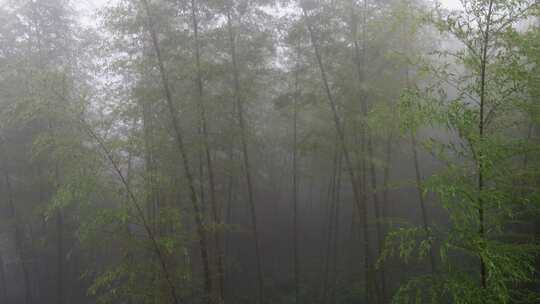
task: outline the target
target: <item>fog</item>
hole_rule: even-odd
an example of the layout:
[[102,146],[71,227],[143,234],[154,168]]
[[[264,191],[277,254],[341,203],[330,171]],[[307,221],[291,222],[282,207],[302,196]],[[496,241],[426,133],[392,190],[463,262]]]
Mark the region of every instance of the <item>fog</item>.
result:
[[157,0],[3,0],[0,15],[0,304],[93,304],[102,303],[151,304],[390,303],[540,303],[540,154],[539,3],[535,0],[371,0],[333,1]]

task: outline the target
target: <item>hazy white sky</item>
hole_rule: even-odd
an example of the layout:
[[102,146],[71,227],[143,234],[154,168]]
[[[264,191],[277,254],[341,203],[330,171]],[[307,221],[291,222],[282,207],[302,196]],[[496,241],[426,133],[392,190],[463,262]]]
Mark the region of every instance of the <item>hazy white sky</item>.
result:
[[[82,6],[89,9],[93,9],[101,7],[112,1],[116,1],[114,0],[79,0],[75,2],[80,2]],[[458,8],[459,8],[460,4],[460,0],[439,0],[445,7],[453,9]]]
[[[82,15],[82,23],[90,27],[95,26],[96,23],[93,14],[97,9],[105,6],[109,4],[113,3],[118,0],[75,0],[74,2],[80,11]],[[441,4],[447,8],[452,9],[456,9],[460,8],[460,0],[438,0]]]
[[[115,2],[117,0],[72,0],[74,4],[82,9],[91,11],[104,6],[109,3]],[[439,0],[445,7],[450,8],[460,8],[460,3],[459,5],[460,0]],[[0,4],[5,1],[4,0],[0,0]]]
[[[118,0],[75,0],[74,2],[82,14],[82,20],[81,20],[83,24],[91,27],[96,25],[96,23],[93,16],[93,12],[97,9],[105,6],[109,4],[113,3]],[[437,0],[445,7],[451,9],[456,9],[460,8],[460,0]]]
[[[74,2],[79,9],[82,14],[82,20],[83,24],[90,26],[95,26],[95,21],[93,15],[92,17],[93,12],[97,9],[105,6],[109,4],[113,3],[118,0],[75,0]],[[456,9],[460,8],[460,0],[437,0],[445,7],[451,9]]]
[[460,1],[458,0],[440,0],[441,3],[446,7],[451,9],[455,9],[460,8]]

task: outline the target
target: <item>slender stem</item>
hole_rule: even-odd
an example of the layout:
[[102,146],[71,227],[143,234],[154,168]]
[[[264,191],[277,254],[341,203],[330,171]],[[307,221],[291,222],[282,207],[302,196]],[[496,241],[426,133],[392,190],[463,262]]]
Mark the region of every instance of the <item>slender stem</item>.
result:
[[[416,188],[417,188],[420,206],[422,218],[422,225],[428,239],[432,238],[431,237],[431,233],[428,222],[427,217],[427,212],[425,204],[425,201],[422,189],[422,178],[419,161],[417,147],[417,141],[416,136],[412,130],[410,135],[411,139],[411,143],[413,155],[413,159],[415,170],[416,184]],[[433,274],[436,270],[436,265],[434,251],[432,247],[430,250],[430,261],[431,271]]]
[[[394,134],[394,130],[391,130],[388,136],[386,144],[386,153],[385,166],[383,174],[383,189],[382,212],[382,217],[387,220],[391,216],[389,213],[389,202],[388,195],[389,197],[390,177],[390,173],[392,157],[392,149],[393,145],[392,145]],[[392,221],[391,219],[387,225],[386,224],[386,229],[388,229],[388,224],[392,225]],[[395,208],[390,208],[391,211]],[[385,233],[386,235],[386,230]]]
[[150,224],[146,218],[144,211],[140,206],[134,193],[132,190],[130,185],[121,170],[119,166],[114,159],[112,154],[101,137],[96,133],[92,129],[85,121],[81,120],[80,123],[90,137],[95,140],[109,162],[118,176],[127,194],[132,205],[135,209],[137,217],[141,220],[142,224],[147,236],[150,240],[153,252],[157,257],[171,295],[174,304],[178,304],[180,303],[173,280],[166,265],[166,260],[158,244],[157,238]]
[[[32,293],[30,281],[30,275],[29,271],[28,266],[24,252],[24,247],[23,243],[24,233],[21,228],[21,220],[18,213],[16,209],[11,181],[11,178],[6,159],[4,157],[3,162],[4,180],[6,188],[7,194],[8,206],[10,210],[10,214],[15,220],[14,226],[15,246],[16,252],[19,257],[21,263],[21,267],[23,272],[24,283],[25,297],[25,304],[32,304]],[[4,144],[4,140],[0,137],[0,141]]]
[[[377,177],[375,167],[373,160],[374,156],[374,150],[372,141],[372,137],[369,130],[364,123],[361,134],[363,150],[367,152],[370,176],[370,181],[372,188],[373,207],[375,215],[377,239],[377,252],[379,256],[382,251],[384,237],[381,225],[380,208],[379,198],[377,192]],[[367,61],[366,55],[367,41],[367,18],[368,2],[365,0],[363,2],[364,7],[362,17],[362,52],[360,52],[360,48],[357,37],[358,24],[354,0],[351,4],[351,31],[354,47],[354,60],[359,84],[365,80],[365,68]],[[379,303],[384,302],[386,295],[386,289],[385,266],[383,263],[380,270],[381,280],[381,288],[378,300]],[[360,103],[362,114],[366,119],[368,114],[367,96],[366,92],[361,91],[359,95],[361,100]],[[366,169],[365,167],[366,161],[364,156],[363,158],[364,173]]]
[[338,167],[338,158],[340,158],[339,151],[335,151],[332,174],[330,185],[328,201],[327,217],[328,219],[326,233],[327,233],[326,240],[326,250],[324,266],[323,279],[322,299],[321,303],[326,304],[327,300],[329,284],[329,271],[331,250],[332,238],[333,234],[334,216],[336,200],[335,199],[336,184]]
[[224,298],[224,277],[223,254],[220,234],[217,228],[221,222],[217,204],[214,169],[211,155],[211,151],[209,141],[207,115],[203,95],[203,80],[202,76],[200,47],[196,0],[191,0],[191,10],[193,29],[195,41],[196,72],[197,93],[199,111],[202,129],[204,152],[208,174],[208,178],[210,198],[211,208],[214,224],[216,225],[214,234],[214,238],[217,260],[217,275],[219,290],[219,297],[218,301],[222,302]]
[[203,215],[200,209],[195,184],[184,143],[183,134],[181,130],[178,114],[175,106],[173,100],[166,71],[164,65],[161,51],[150,8],[147,0],[141,0],[146,12],[148,24],[147,28],[150,34],[156,57],[164,93],[170,115],[177,145],[180,152],[185,176],[187,180],[190,195],[190,199],[194,213],[197,233],[199,238],[199,247],[203,269],[204,279],[204,286],[207,298],[207,302],[211,300],[212,290],[212,283],[209,262],[207,241],[206,232],[203,223]]
[[1,252],[0,254],[0,301],[4,302],[2,303],[7,303],[7,298],[8,298],[6,281],[5,272],[5,267],[3,258]]
[[[478,171],[478,206],[479,204],[478,213],[480,226],[479,228],[480,238],[485,239],[484,204],[483,196],[484,182],[484,155],[483,151],[484,129],[484,113],[486,94],[486,79],[487,53],[489,45],[491,19],[493,6],[493,0],[490,0],[486,21],[486,25],[482,47],[481,73],[480,78],[480,114],[478,127],[479,129],[479,142],[481,146],[479,147],[477,155]],[[480,265],[481,283],[483,288],[487,288],[487,281],[486,266],[483,257],[480,257]]]
[[320,72],[325,92],[333,115],[333,119],[338,136],[339,143],[342,150],[350,180],[352,185],[354,201],[362,218],[364,227],[364,264],[366,288],[365,295],[366,299],[366,303],[369,303],[369,293],[368,289],[370,261],[369,254],[369,232],[367,228],[367,209],[364,201],[362,200],[358,181],[346,142],[343,128],[338,114],[337,107],[334,97],[331,91],[317,41],[316,41],[314,32],[306,10],[303,6],[302,8],[303,14],[306,20],[311,42],[316,58]]
[[236,105],[237,117],[240,129],[243,158],[246,182],[248,193],[248,200],[250,208],[252,221],[252,226],[254,237],[257,274],[258,300],[259,304],[263,304],[264,285],[263,281],[262,266],[260,246],[260,242],[257,225],[257,220],[256,209],[254,199],[254,193],[252,181],[250,161],[249,157],[246,130],[246,124],[244,116],[243,101],[241,97],[240,87],[239,72],[237,61],[236,45],[230,8],[227,8],[227,23],[232,64],[234,83],[234,92]]
[[334,242],[333,271],[334,279],[332,283],[331,303],[335,304],[337,299],[336,295],[336,291],[338,279],[338,271],[337,266],[339,259],[339,247],[340,225],[340,208],[341,200],[340,202],[341,194],[341,188],[342,166],[342,154],[340,154],[338,160],[338,168],[336,185],[335,194],[335,201],[334,234]]
[[[299,298],[299,266],[298,237],[298,202],[297,198],[298,196],[297,191],[298,193],[297,147],[298,108],[299,88],[298,80],[299,76],[299,59],[297,58],[295,73],[293,106],[293,231],[294,263],[295,300],[296,304],[300,303]],[[298,57],[300,53],[298,50]]]

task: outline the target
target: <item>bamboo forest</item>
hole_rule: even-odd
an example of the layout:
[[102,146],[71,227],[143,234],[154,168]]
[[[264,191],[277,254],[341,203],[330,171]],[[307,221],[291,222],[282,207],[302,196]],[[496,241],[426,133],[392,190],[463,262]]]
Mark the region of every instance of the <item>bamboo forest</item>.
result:
[[540,0],[0,0],[0,304],[533,304],[540,302]]

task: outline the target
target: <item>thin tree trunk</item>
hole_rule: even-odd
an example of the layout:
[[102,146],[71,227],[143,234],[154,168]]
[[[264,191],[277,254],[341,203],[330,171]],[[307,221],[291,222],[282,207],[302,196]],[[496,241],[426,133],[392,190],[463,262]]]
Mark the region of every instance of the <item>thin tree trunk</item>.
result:
[[[383,189],[382,212],[382,218],[388,221],[388,217],[390,216],[389,207],[388,197],[389,193],[390,173],[392,157],[392,144],[394,133],[393,129],[388,136],[386,146],[386,153],[385,166],[383,174]],[[392,221],[391,220],[386,224],[386,228],[383,235],[385,235],[389,225]]]
[[[293,264],[294,264],[295,302],[296,304],[300,303],[299,298],[299,281],[300,277],[299,268],[298,234],[298,189],[297,150],[298,105],[299,91],[298,77],[299,75],[299,59],[297,59],[295,74],[294,87],[293,110],[293,252],[294,258]],[[299,50],[297,54],[300,54]]]
[[[159,220],[159,192],[156,180],[157,176],[157,170],[154,155],[152,139],[154,135],[154,124],[150,102],[146,100],[142,100],[140,103],[142,110],[142,115],[145,168],[145,184],[146,188],[145,195],[145,207],[149,222],[154,234],[159,238],[161,232]],[[158,265],[156,271],[152,274],[154,287],[156,289],[160,289],[160,283],[159,276],[160,270]],[[128,154],[128,170],[126,174],[127,183],[131,185],[131,153]],[[155,292],[154,301],[158,301],[160,294]],[[152,263],[155,263],[155,257],[151,257]],[[129,234],[129,227],[126,226],[126,230]],[[133,123],[135,125],[135,119]],[[131,297],[129,300],[132,301]]]
[[[432,236],[429,228],[429,224],[427,218],[427,211],[425,205],[425,201],[422,189],[422,180],[417,149],[417,144],[416,135],[411,131],[411,139],[413,155],[415,171],[416,183],[416,187],[418,192],[419,200],[421,211],[423,228],[425,232],[428,239]],[[432,247],[430,250],[430,261],[431,271],[433,274],[436,270],[436,265],[434,251]]]
[[[201,208],[201,212],[204,216],[205,220],[206,220],[208,211],[206,201],[205,194],[204,179],[205,181],[204,164],[205,160],[204,159],[204,147],[199,143],[197,155],[198,161],[198,170],[199,200]],[[202,124],[199,119],[199,124],[197,132],[197,136],[200,140],[202,137]],[[205,225],[209,225],[206,221]]]
[[322,60],[318,45],[316,41],[314,32],[306,11],[304,7],[302,7],[303,13],[306,20],[312,46],[314,50],[321,76],[324,88],[333,116],[333,120],[337,131],[338,137],[345,161],[350,180],[352,185],[354,200],[360,214],[362,218],[364,231],[364,250],[365,254],[364,259],[364,267],[366,287],[365,294],[365,302],[370,303],[369,291],[367,287],[369,279],[370,255],[369,233],[367,227],[367,209],[364,201],[362,201],[358,181],[346,142],[343,128],[339,117],[336,103],[333,95],[331,92],[325,69]]
[[297,182],[297,153],[296,149],[297,139],[296,135],[297,130],[296,119],[296,111],[295,109],[294,137],[293,168],[293,232],[293,250],[294,260],[293,262],[294,266],[295,303],[300,303],[299,296],[300,298],[299,285],[300,276],[299,265],[299,255],[298,240],[299,242],[298,233],[298,210],[297,191],[298,187]]
[[8,297],[7,290],[5,272],[5,268],[4,261],[1,253],[0,255],[0,299],[1,303],[8,303],[7,301]]
[[[233,217],[232,207],[233,197],[233,187],[234,181],[232,176],[229,176],[227,190],[227,201],[225,213],[225,219],[224,224],[228,227],[232,227]],[[230,253],[231,233],[227,233],[224,237],[224,263],[227,263],[227,258]],[[232,282],[231,277],[230,271],[226,270],[223,274],[224,278],[224,283]],[[229,292],[224,294],[224,299],[229,299],[231,294],[230,291],[234,290],[234,287],[228,288],[227,286],[232,284],[227,284],[225,290],[229,290]]]
[[[484,129],[484,113],[486,94],[486,80],[487,52],[489,45],[489,35],[493,5],[493,0],[490,0],[486,21],[486,28],[484,33],[484,37],[482,45],[481,71],[480,80],[480,114],[478,126],[479,132],[479,138],[480,148],[477,155],[478,175],[478,202],[479,206],[478,213],[480,226],[479,231],[480,236],[483,240],[485,237],[484,206],[483,194],[484,184],[484,155],[483,151]],[[480,256],[480,266],[481,284],[484,289],[487,287],[487,273],[484,259]]]
[[[363,135],[366,137],[367,143],[368,160],[370,173],[370,179],[372,190],[373,206],[375,215],[377,239],[377,252],[380,257],[382,250],[384,237],[381,225],[380,208],[379,198],[377,192],[377,179],[375,167],[373,160],[374,158],[374,151],[371,133],[367,126],[365,124],[362,126],[363,130]],[[362,22],[362,39],[363,47],[362,56],[360,53],[357,37],[357,22],[355,10],[355,3],[353,2],[351,6],[351,30],[354,46],[354,56],[358,79],[361,84],[365,79],[365,73],[361,66],[366,66],[366,60],[367,34],[366,30],[367,22],[366,18],[368,5],[367,0],[364,0],[364,8]],[[378,299],[378,303],[384,302],[386,295],[386,289],[385,266],[383,262],[380,269],[381,283],[381,290]],[[361,102],[361,108],[364,118],[367,118],[368,113],[367,98],[366,92],[361,92],[360,96]]]
[[192,20],[195,43],[196,68],[197,72],[196,80],[197,86],[197,94],[200,118],[203,136],[204,154],[206,158],[206,163],[208,175],[209,192],[212,214],[215,227],[214,238],[217,261],[217,277],[219,289],[219,293],[218,302],[222,302],[224,298],[224,277],[223,254],[221,242],[221,236],[218,230],[219,224],[221,223],[220,214],[218,211],[215,186],[215,178],[210,146],[209,142],[208,127],[206,109],[203,96],[203,82],[201,64],[201,60],[197,12],[198,12],[195,0],[191,0],[191,6]]
[[335,217],[334,230],[335,228],[334,237],[334,242],[333,271],[334,279],[332,285],[331,303],[335,304],[337,299],[336,297],[336,293],[338,278],[338,266],[337,266],[339,259],[339,250],[340,220],[341,188],[342,166],[342,156],[340,153],[338,161],[338,168],[336,185],[335,194]]
[[37,299],[41,298],[40,279],[41,277],[39,269],[39,254],[36,254],[36,247],[35,242],[36,238],[31,224],[28,224],[29,239],[29,243],[28,256],[31,261],[31,270],[33,274],[31,283],[32,287],[32,298],[37,298]]
[[[42,44],[41,23],[39,20],[37,13],[36,3],[32,2],[31,6],[32,14],[32,20],[34,25],[38,55],[38,68],[44,68],[43,64],[42,55]],[[35,281],[37,286],[36,287],[39,299],[40,295],[40,289],[39,284],[41,277],[39,269],[40,260],[36,259],[32,253],[33,262],[37,264],[34,265],[35,272],[37,277]],[[42,190],[40,184],[39,195],[41,203],[42,201]],[[41,98],[41,90],[38,93],[39,98]],[[43,226],[45,226],[45,220],[43,220]],[[61,302],[58,303],[61,304]]]
[[201,261],[203,265],[204,287],[209,302],[212,294],[212,288],[211,275],[209,263],[206,232],[203,226],[203,214],[201,213],[196,191],[195,184],[184,143],[183,135],[181,129],[179,119],[169,86],[168,79],[165,69],[157,35],[155,30],[152,16],[149,5],[147,0],[141,0],[147,14],[148,26],[157,61],[168,109],[170,113],[173,127],[178,148],[180,152],[183,166],[188,185],[192,207],[194,211],[197,233],[199,238],[199,242]]
[[334,156],[333,167],[332,175],[330,184],[328,202],[327,215],[328,223],[326,231],[326,251],[324,265],[324,270],[322,275],[323,279],[322,294],[322,298],[321,303],[326,304],[327,302],[329,283],[329,272],[331,249],[333,230],[334,219],[335,203],[336,203],[335,198],[336,185],[338,166],[338,159],[340,156],[338,151],[336,151]]
[[[13,191],[12,189],[10,173],[7,164],[7,162],[4,158],[3,162],[4,180],[6,188],[7,194],[8,206],[10,210],[10,216],[14,219],[15,239],[15,247],[17,254],[19,257],[23,274],[25,295],[25,304],[32,304],[32,295],[30,275],[26,259],[24,252],[23,244],[23,240],[24,236],[21,230],[21,220],[15,206]],[[4,140],[2,139],[2,144],[4,144]]]
[[[120,180],[132,205],[135,209],[136,215],[141,222],[143,229],[150,241],[151,249],[156,255],[168,287],[173,304],[180,304],[181,302],[177,294],[176,288],[172,276],[169,271],[166,264],[166,260],[162,252],[158,243],[158,240],[153,230],[146,217],[143,209],[139,204],[137,199],[131,187],[119,166],[116,162],[113,155],[109,150],[103,140],[91,127],[85,120],[79,117],[79,125],[88,135],[92,139],[96,142],[114,171]],[[66,101],[65,96],[60,96],[62,100]]]
[[227,24],[228,30],[234,82],[234,93],[235,97],[238,123],[240,127],[242,148],[246,182],[248,193],[248,199],[250,207],[253,233],[254,233],[257,274],[258,298],[258,303],[263,304],[264,285],[263,281],[262,266],[260,251],[260,243],[257,225],[257,219],[254,198],[254,194],[252,182],[251,171],[247,142],[247,136],[244,116],[243,101],[240,95],[240,84],[238,67],[237,63],[236,44],[232,24],[230,9],[228,7],[227,12]]
[[[233,131],[235,129],[236,111],[236,106],[233,102],[231,109],[229,123],[230,123],[229,128],[231,131],[230,137],[228,143],[228,164],[229,170],[228,172],[227,199],[225,214],[226,218],[225,223],[230,228],[234,222],[233,202],[236,198],[235,187],[237,182],[236,178],[235,166],[234,168],[235,160],[234,151],[235,135]],[[225,239],[224,260],[225,262],[230,253],[231,233],[226,233]],[[224,278],[224,282],[233,282],[226,268],[225,267]],[[226,289],[230,291],[235,291],[234,284],[229,283],[230,287]],[[229,292],[226,296],[233,297],[235,293]]]
[[[528,145],[533,137],[535,126],[533,121],[532,120],[529,124],[527,133],[525,141],[525,145]],[[523,159],[523,169],[527,169],[529,161],[529,151],[525,151]]]
[[[361,127],[360,133],[361,141],[361,159],[360,164],[361,176],[360,183],[362,191],[362,199],[367,205],[368,197],[368,169],[369,171],[368,161],[369,161],[365,155],[369,155],[368,150],[368,133],[365,127]],[[366,284],[370,285],[366,288],[371,288],[374,292],[377,297],[377,302],[380,298],[380,292],[378,284],[378,280],[374,266],[370,265],[370,267],[368,270],[368,274],[365,274],[370,278]],[[366,228],[369,235],[369,224],[366,224]],[[374,203],[374,207],[378,204]]]
[[[147,101],[141,101],[142,111],[142,118],[145,150],[144,152],[146,181],[146,185],[148,189],[146,197],[146,207],[148,216],[154,231],[157,232],[157,224],[156,215],[159,211],[157,209],[158,200],[156,180],[156,169],[153,150],[152,148],[153,144],[152,142],[153,134],[153,125],[151,109]],[[128,174],[127,178],[127,182],[130,183],[130,177]]]
[[[373,152],[372,137],[369,131],[366,126],[367,143],[370,171],[370,179],[372,187],[372,191],[373,205],[375,216],[376,225],[377,243],[377,252],[378,256],[381,256],[383,245],[384,237],[382,229],[381,219],[380,214],[380,208],[381,208],[378,194],[377,193],[377,180],[375,166],[373,160]],[[384,302],[386,298],[386,289],[385,266],[384,262],[380,264],[381,287],[380,294],[378,299],[378,303]],[[364,109],[364,116],[367,117],[367,111],[368,110]]]
[[[425,200],[423,193],[423,179],[420,167],[420,163],[418,153],[418,146],[416,134],[414,130],[411,130],[410,133],[411,147],[413,155],[413,161],[415,172],[415,186],[416,186],[422,219],[422,227],[426,235],[427,239],[431,241],[431,232],[429,226],[427,211]],[[431,247],[429,252],[430,258],[430,271],[433,275],[436,271],[436,260],[434,252],[433,244],[431,244],[432,248]],[[405,85],[408,89],[411,85],[410,83],[409,72],[409,66],[406,66],[405,73]],[[405,49],[409,49],[409,41],[405,40],[403,42]],[[406,35],[404,33],[403,37],[406,39]]]
[[[46,204],[45,197],[45,192],[43,184],[44,179],[42,171],[42,165],[37,163],[37,170],[36,174],[38,181],[38,200],[40,204]],[[35,272],[37,277],[35,281],[43,282],[45,281],[43,269],[45,268],[45,257],[40,254],[36,254],[35,259]],[[47,225],[46,220],[46,216],[42,214],[39,219],[38,230],[38,238],[43,237]],[[46,293],[45,290],[41,290],[41,283],[38,289],[38,297],[40,297]]]
[[90,137],[95,140],[109,162],[118,176],[136,212],[137,217],[141,220],[143,228],[148,238],[150,239],[151,247],[158,260],[160,266],[167,284],[173,304],[180,304],[173,278],[168,269],[166,264],[166,260],[159,246],[157,238],[152,228],[147,219],[143,210],[139,204],[135,195],[116,161],[115,161],[113,156],[106,146],[103,140],[81,119],[81,124]]
[[60,304],[64,303],[64,268],[63,270],[64,262],[64,258],[63,229],[63,216],[61,208],[56,208],[56,218],[57,240],[57,299],[57,303]]
[[[357,262],[356,258],[357,250],[357,244],[361,243],[360,238],[360,231],[361,231],[359,223],[360,218],[360,214],[356,204],[353,204],[352,209],[350,220],[349,231],[349,235],[347,241],[348,246],[347,249],[347,261],[346,265],[355,265]],[[348,267],[348,276],[347,278],[348,282],[355,282],[357,274],[357,270],[356,267]]]
[[[127,164],[126,175],[126,180],[127,184],[131,185],[132,173],[132,169],[133,155],[131,149],[129,149],[128,152]],[[127,252],[127,259],[129,260],[129,264],[132,265],[134,264],[134,260],[133,255],[131,252]],[[127,299],[127,304],[132,304],[133,302],[133,296],[128,296]],[[126,224],[124,228],[127,234],[130,235],[129,225]],[[134,128],[135,126],[137,121],[137,117],[134,117],[132,124]],[[129,201],[129,194],[128,196],[126,192],[126,196],[125,198],[126,202]],[[144,117],[143,120],[144,122]],[[144,125],[143,128],[144,130]]]
[[[525,140],[525,146],[528,146],[533,138],[535,131],[535,125],[533,121],[530,121],[527,129],[528,129]],[[523,156],[523,160],[522,164],[523,172],[525,174],[528,167],[530,154],[528,150],[526,150]],[[522,197],[526,195],[527,191],[527,187],[523,187],[519,190],[515,192],[518,192],[514,195],[518,195]],[[529,184],[529,182],[526,175],[525,175],[519,180],[516,183],[525,185]]]

